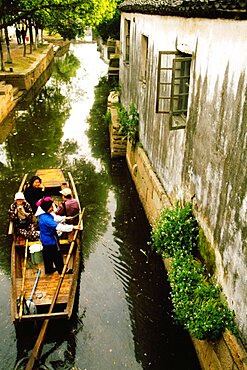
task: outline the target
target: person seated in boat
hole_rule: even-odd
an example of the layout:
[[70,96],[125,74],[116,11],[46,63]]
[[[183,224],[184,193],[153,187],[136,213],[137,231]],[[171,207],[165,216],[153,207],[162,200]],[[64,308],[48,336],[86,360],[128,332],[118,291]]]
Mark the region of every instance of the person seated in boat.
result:
[[71,218],[71,220],[67,220],[69,224],[77,225],[79,221],[79,212],[80,212],[79,208],[79,204],[77,200],[72,198],[72,193],[70,188],[67,187],[63,189],[59,192],[62,194],[63,201],[62,204],[58,207],[55,213],[58,215],[63,216],[63,215],[72,217]]
[[[64,266],[63,259],[62,255],[59,249],[59,245],[58,232],[70,232],[74,229],[78,229],[77,226],[60,223],[55,221],[53,213],[54,210],[53,205],[53,200],[49,197],[45,197],[40,203],[39,210],[39,214],[36,213],[39,218],[40,238],[43,248],[43,256],[45,269],[45,273],[48,274],[52,273],[57,270],[59,274],[61,274]],[[55,269],[53,268],[53,264],[55,265]]]
[[9,216],[9,220],[13,222],[14,229],[17,236],[20,236],[29,240],[32,241],[38,240],[39,236],[39,232],[36,230],[32,221],[33,219],[33,214],[32,209],[29,203],[25,199],[23,192],[17,192],[15,195],[14,202],[10,206],[8,212]]
[[34,215],[37,210],[37,206],[36,203],[43,198],[44,194],[44,190],[42,186],[42,182],[41,178],[37,176],[33,176],[30,180],[29,183],[24,192],[24,195],[26,200],[31,206]]

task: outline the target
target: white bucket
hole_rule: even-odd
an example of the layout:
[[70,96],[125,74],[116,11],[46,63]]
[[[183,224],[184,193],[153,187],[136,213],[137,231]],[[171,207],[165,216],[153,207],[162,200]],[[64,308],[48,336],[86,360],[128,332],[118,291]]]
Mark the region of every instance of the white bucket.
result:
[[31,254],[31,260],[33,264],[38,264],[42,262],[43,260],[43,251],[42,253],[43,248],[42,244],[38,243],[34,243],[36,244],[32,244],[29,248],[29,250]]

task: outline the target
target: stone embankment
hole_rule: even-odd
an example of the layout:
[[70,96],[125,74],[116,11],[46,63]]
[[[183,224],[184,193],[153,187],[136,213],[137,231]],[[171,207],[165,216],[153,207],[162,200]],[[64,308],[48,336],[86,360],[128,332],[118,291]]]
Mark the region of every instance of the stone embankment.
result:
[[0,74],[0,123],[5,119],[10,112],[14,109],[16,105],[22,97],[23,93],[31,88],[37,80],[47,68],[53,59],[54,58],[53,45],[48,45],[46,49],[39,56],[35,62],[24,72],[20,73],[16,73],[9,71]]
[[0,83],[0,124],[8,114],[13,110],[18,101],[22,95],[22,92],[19,91],[19,89],[14,87],[10,84],[5,84],[7,83],[3,81],[1,82]]
[[[110,106],[111,117],[110,128],[109,127],[110,135],[111,153],[112,157],[121,157],[125,156],[127,161],[128,167],[149,221],[152,226],[159,215],[159,213],[162,207],[168,207],[172,206],[172,200],[168,197],[157,176],[143,148],[137,146],[133,148],[130,143],[124,144],[119,152],[119,147],[120,137],[116,140],[114,137],[116,134],[114,127],[119,127],[117,120],[117,109],[115,104],[116,98],[112,92],[108,99],[108,106]],[[192,338],[193,343],[197,353],[201,366],[202,370],[247,370],[247,354],[242,342],[227,330],[217,341],[199,340]],[[167,270],[169,269],[169,261],[164,259],[164,263]],[[125,148],[126,152],[124,153]]]
[[47,79],[45,73],[50,65],[54,59],[54,56],[59,56],[63,54],[69,50],[70,42],[61,41],[54,45],[53,43],[47,44],[47,48],[42,52],[28,69],[21,73],[16,73],[10,70],[0,74],[0,124],[8,115],[12,111],[23,96],[26,91],[30,90],[41,76],[44,75],[44,84]]
[[111,119],[109,128],[110,132],[110,144],[111,156],[112,158],[119,157],[125,157],[126,155],[126,149],[127,141],[123,134],[119,133],[120,126],[118,120],[118,109],[117,104],[119,100],[118,94],[113,91],[114,92],[111,92],[108,98],[108,112],[110,112],[110,115]]

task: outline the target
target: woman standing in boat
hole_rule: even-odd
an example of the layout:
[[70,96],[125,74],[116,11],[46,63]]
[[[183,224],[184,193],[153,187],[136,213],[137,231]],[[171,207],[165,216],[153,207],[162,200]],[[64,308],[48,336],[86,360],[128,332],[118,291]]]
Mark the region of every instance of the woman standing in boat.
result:
[[[39,214],[36,213],[39,217],[40,239],[43,246],[43,253],[45,272],[47,274],[53,273],[56,269],[60,275],[61,274],[64,266],[63,259],[59,249],[58,232],[70,232],[74,229],[76,229],[79,227],[71,225],[59,223],[54,221],[53,208],[53,201],[49,198],[44,198],[40,203],[40,209]],[[53,267],[53,262],[55,265],[55,270]]]
[[43,198],[44,194],[44,192],[42,186],[41,187],[42,182],[41,178],[37,176],[33,176],[30,180],[29,183],[24,192],[25,198],[30,205],[34,214],[37,210],[37,206],[36,204],[39,200]]

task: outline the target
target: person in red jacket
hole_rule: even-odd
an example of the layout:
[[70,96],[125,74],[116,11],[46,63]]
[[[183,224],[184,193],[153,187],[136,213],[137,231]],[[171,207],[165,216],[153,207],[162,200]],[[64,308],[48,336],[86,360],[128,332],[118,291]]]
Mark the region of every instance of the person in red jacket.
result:
[[70,188],[65,188],[59,192],[63,195],[63,201],[62,203],[58,208],[55,213],[58,215],[63,216],[70,217],[77,216],[67,222],[74,225],[77,225],[79,220],[79,214],[80,210],[79,208],[79,204],[77,200],[72,198],[72,193]]

